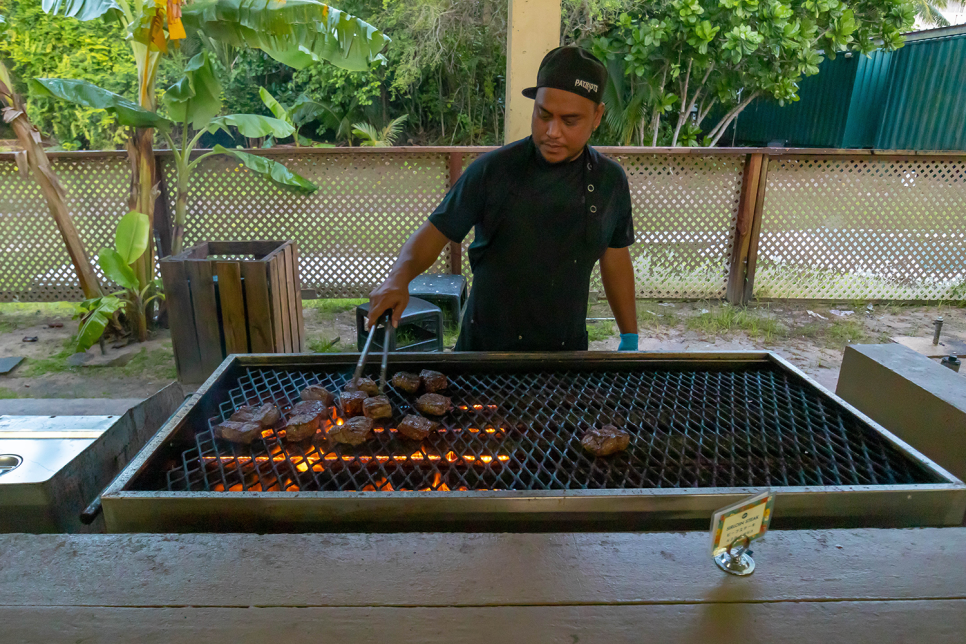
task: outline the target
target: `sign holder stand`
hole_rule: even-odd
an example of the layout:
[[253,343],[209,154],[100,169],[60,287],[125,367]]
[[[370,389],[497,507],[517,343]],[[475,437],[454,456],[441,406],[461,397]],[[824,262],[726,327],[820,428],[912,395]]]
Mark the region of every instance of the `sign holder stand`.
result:
[[713,559],[720,569],[730,574],[741,576],[751,575],[755,569],[755,563],[751,556],[752,552],[749,548],[750,544],[750,540],[746,535],[736,540],[731,544],[726,552],[720,554]]

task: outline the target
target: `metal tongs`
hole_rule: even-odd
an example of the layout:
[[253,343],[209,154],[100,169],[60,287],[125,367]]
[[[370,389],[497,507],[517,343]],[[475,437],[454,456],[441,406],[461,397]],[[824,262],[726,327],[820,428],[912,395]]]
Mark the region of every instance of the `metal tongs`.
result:
[[359,378],[361,377],[363,372],[370,348],[378,326],[382,323],[385,330],[384,335],[382,359],[380,373],[379,392],[381,393],[385,390],[389,348],[391,343],[395,337],[395,329],[391,323],[392,310],[388,310],[370,329],[369,334],[349,385],[348,389],[352,390],[357,388]]

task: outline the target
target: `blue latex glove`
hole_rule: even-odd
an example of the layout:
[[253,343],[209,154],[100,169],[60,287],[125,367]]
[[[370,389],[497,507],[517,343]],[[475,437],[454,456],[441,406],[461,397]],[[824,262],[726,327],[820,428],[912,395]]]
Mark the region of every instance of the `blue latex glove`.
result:
[[628,333],[619,335],[621,339],[618,351],[638,351],[639,337],[637,333]]

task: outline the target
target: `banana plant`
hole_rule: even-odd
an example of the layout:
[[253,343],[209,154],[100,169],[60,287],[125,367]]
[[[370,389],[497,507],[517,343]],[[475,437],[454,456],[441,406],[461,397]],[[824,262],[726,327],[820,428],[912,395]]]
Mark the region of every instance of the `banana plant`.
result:
[[294,128],[295,132],[293,139],[297,148],[304,144],[310,146],[312,142],[300,136],[300,130],[304,125],[316,119],[328,109],[323,105],[308,98],[305,94],[301,94],[289,108],[285,107],[274,98],[264,87],[259,87],[259,94],[263,102],[276,118],[285,122]]
[[[315,0],[204,0],[187,5],[181,0],[41,0],[45,13],[86,21],[100,19],[115,21],[125,27],[138,69],[138,106],[149,112],[155,112],[157,105],[156,82],[161,56],[192,33],[226,45],[259,49],[286,65],[299,69],[320,61],[327,61],[351,71],[364,71],[372,61],[386,61],[380,52],[389,40],[376,28],[360,19]],[[153,127],[138,126],[129,147],[134,172],[130,202],[132,209],[146,214],[153,227],[154,202],[157,195],[153,146]],[[149,239],[148,249],[138,262],[136,273],[143,287],[151,281],[154,269],[154,251]]]
[[123,310],[139,341],[147,341],[147,308],[153,301],[164,297],[156,280],[141,287],[132,265],[147,251],[151,230],[147,215],[132,210],[120,220],[115,231],[115,248],[101,248],[98,254],[98,264],[105,275],[121,288],[110,295],[84,300],[76,317],[81,318],[74,351],[84,352],[96,343],[102,336],[116,312]]
[[[234,157],[248,168],[283,187],[304,193],[315,192],[319,186],[288,170],[284,165],[271,159],[220,146],[193,159],[191,155],[203,134],[221,131],[231,134],[229,128],[234,127],[244,136],[251,138],[270,136],[284,138],[295,133],[294,127],[278,119],[256,115],[218,115],[222,108],[221,88],[207,51],[194,56],[186,65],[184,76],[167,90],[164,98],[171,120],[155,112],[147,111],[119,96],[85,81],[65,79],[33,79],[35,93],[61,99],[85,107],[103,109],[115,115],[119,124],[137,128],[156,128],[168,143],[175,159],[176,179],[175,221],[172,239],[172,253],[177,254],[183,250],[190,176],[200,163],[211,156],[220,154]],[[171,132],[180,126],[180,144],[174,140]]]

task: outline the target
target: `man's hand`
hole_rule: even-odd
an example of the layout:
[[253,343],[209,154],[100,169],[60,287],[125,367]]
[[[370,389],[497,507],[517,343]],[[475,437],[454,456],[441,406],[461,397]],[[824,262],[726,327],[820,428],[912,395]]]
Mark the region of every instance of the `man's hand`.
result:
[[370,308],[366,324],[367,331],[387,311],[391,309],[393,313],[391,322],[393,326],[397,328],[410,297],[408,291],[408,282],[391,276],[369,294]]
[[449,240],[431,223],[427,220],[404,244],[388,278],[377,288],[370,293],[370,309],[365,328],[370,329],[388,309],[393,311],[392,324],[397,328],[409,300],[408,285],[416,277],[428,269],[436,260]]

